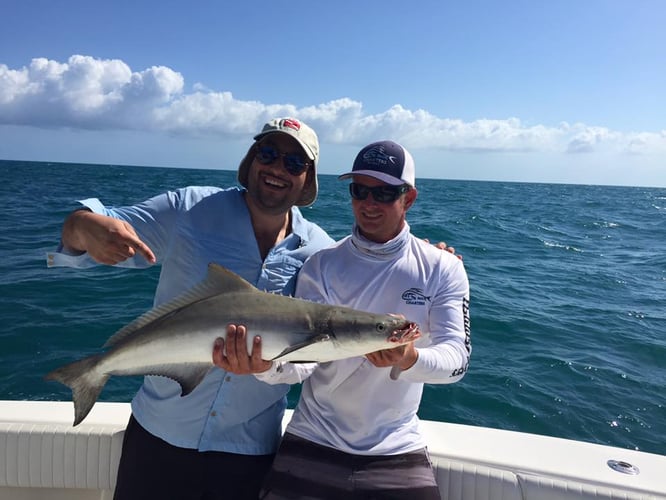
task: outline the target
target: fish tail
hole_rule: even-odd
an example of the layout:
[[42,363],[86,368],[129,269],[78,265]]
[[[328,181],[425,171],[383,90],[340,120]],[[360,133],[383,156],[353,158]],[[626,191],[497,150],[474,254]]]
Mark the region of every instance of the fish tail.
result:
[[101,356],[90,356],[90,357],[65,365],[52,371],[45,376],[45,380],[55,380],[67,386],[72,390],[75,415],[73,426],[78,425],[89,413],[110,376],[109,374],[101,373],[95,368],[98,363]]

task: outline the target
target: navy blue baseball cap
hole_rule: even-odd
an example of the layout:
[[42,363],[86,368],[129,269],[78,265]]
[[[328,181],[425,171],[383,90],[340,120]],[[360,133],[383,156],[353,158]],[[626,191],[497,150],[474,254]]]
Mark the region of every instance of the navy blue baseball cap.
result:
[[357,155],[353,165],[352,171],[338,176],[340,180],[349,178],[355,175],[363,175],[373,177],[391,185],[401,185],[406,184],[415,187],[415,166],[411,154],[400,144],[387,140],[372,143],[364,147]]

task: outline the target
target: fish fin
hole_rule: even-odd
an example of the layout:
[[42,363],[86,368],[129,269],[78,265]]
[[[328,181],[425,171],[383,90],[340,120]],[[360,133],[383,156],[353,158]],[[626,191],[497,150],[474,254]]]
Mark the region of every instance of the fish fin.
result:
[[190,289],[175,298],[148,311],[112,335],[106,342],[103,347],[107,347],[115,345],[146,325],[202,300],[221,294],[239,292],[260,292],[253,285],[226,268],[216,263],[210,263],[208,267],[208,273],[205,279]]
[[[281,360],[290,354],[297,353],[301,355],[306,353],[308,347],[323,342],[330,340],[330,336],[326,334],[321,334],[312,337],[303,342],[292,345],[286,348],[271,360]],[[298,358],[298,360],[292,356],[287,361],[302,362],[313,362],[306,360],[307,356],[304,358]]]
[[213,366],[209,361],[205,363],[168,364],[151,367],[145,375],[154,375],[167,377],[177,382],[181,387],[181,396],[185,396],[191,393],[201,382]]
[[63,366],[48,373],[44,378],[47,380],[55,380],[69,387],[72,391],[75,414],[73,426],[77,425],[83,421],[90,411],[98,398],[103,388],[110,376],[109,374],[98,372],[95,368],[101,356],[95,355],[83,359]]
[[239,292],[258,291],[254,286],[238,275],[220,264],[214,263],[209,263],[207,276],[203,283],[210,282],[208,287],[217,288],[216,294],[222,293]]

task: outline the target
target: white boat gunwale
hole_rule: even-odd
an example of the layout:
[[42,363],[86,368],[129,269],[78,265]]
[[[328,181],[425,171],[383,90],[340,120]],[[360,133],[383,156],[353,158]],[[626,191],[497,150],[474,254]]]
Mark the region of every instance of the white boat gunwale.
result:
[[[440,422],[421,421],[443,498],[452,499],[552,500],[581,498],[634,499],[666,499],[666,456],[596,444],[512,431]],[[129,403],[96,403],[86,420],[77,427],[72,427],[73,407],[71,402],[25,401],[0,401],[0,499],[26,500],[47,499],[112,499],[124,431],[130,412]],[[620,464],[620,473],[609,465],[612,460]],[[284,421],[285,426],[291,414],[289,410]]]

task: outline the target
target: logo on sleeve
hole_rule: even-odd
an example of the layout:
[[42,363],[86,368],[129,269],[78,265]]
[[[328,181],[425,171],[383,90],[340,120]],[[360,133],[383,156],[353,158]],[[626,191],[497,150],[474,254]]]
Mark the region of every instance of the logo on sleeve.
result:
[[427,300],[429,303],[432,297],[425,296],[422,289],[418,288],[411,288],[405,291],[404,291],[401,297],[407,305],[425,305]]

